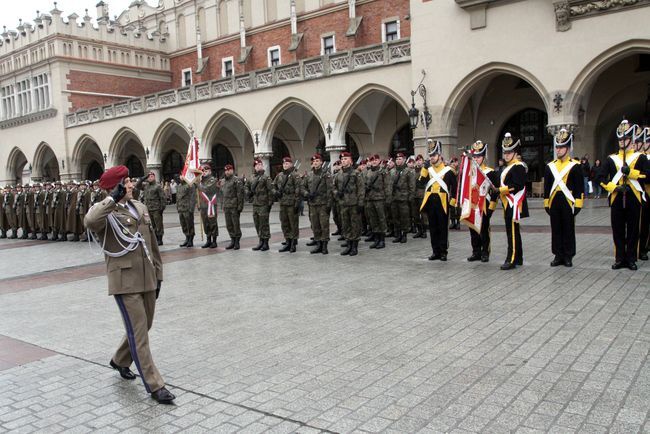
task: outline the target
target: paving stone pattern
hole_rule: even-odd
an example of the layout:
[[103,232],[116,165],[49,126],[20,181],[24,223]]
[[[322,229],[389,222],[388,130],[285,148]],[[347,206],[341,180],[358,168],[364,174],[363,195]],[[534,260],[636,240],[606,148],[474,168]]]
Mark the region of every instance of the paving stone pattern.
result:
[[[524,224],[542,229],[524,233],[524,266],[513,272],[497,270],[505,255],[505,239],[496,217],[491,263],[466,263],[470,251],[468,230],[451,232],[449,262],[428,262],[429,240],[411,240],[375,253],[360,242],[361,252],[356,258],[340,257],[337,243],[331,242],[330,255],[310,255],[302,237],[296,254],[278,253],[279,237],[269,252],[223,251],[225,228],[221,231],[220,248],[210,254],[177,258],[180,230],[166,230],[164,250],[177,256],[165,265],[165,279],[150,337],[155,361],[177,399],[177,406],[159,406],[147,396],[141,383],[123,381],[107,364],[124,330],[116,305],[106,294],[106,276],[81,277],[18,292],[0,293],[0,345],[10,340],[41,349],[43,356],[0,366],[0,432],[303,432],[522,432],[650,432],[650,322],[650,263],[641,263],[639,271],[611,271],[612,251],[608,209],[593,205],[579,216],[578,254],[572,268],[552,268],[547,217],[538,207]],[[1,240],[2,285],[36,273],[52,273],[102,261],[79,243],[41,243],[11,247],[12,240]],[[244,238],[255,239],[250,225],[244,229]],[[177,224],[174,213],[165,213],[169,225]],[[271,231],[279,230],[276,218]],[[300,226],[309,226],[305,216]]]

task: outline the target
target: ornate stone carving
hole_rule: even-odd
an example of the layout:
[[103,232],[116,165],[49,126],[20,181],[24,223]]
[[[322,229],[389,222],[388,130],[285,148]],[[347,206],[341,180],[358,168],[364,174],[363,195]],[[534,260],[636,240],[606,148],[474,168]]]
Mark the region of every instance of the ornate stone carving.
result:
[[317,61],[309,63],[305,63],[304,67],[305,71],[304,72],[305,78],[314,78],[322,76],[324,67],[322,60]]
[[402,43],[404,44],[395,45],[389,47],[389,55],[391,60],[396,59],[407,58],[411,56],[410,43]]
[[611,9],[623,8],[623,7],[635,5],[641,3],[647,3],[642,0],[602,0],[598,1],[582,2],[571,7],[570,10],[571,16],[575,16],[584,15],[592,12],[605,11]]
[[262,72],[257,74],[256,76],[257,82],[257,87],[267,87],[272,85],[273,83],[273,74],[269,71],[265,71],[267,72]]
[[571,133],[575,133],[577,129],[577,125],[575,124],[555,124],[551,125],[547,125],[547,130],[550,135],[554,135],[561,129],[565,129]]
[[554,3],[555,12],[556,20],[556,30],[563,32],[568,30],[571,28],[570,15],[570,9],[568,0],[563,1]]
[[210,89],[208,85],[204,85],[199,87],[199,86],[195,87],[196,97],[197,100],[202,100],[209,99],[210,97]]
[[290,81],[300,78],[300,70],[299,66],[292,66],[276,70],[277,80],[278,83]]
[[171,106],[176,104],[177,100],[176,94],[175,92],[171,92],[171,93],[160,95],[159,99],[160,101],[160,106],[162,107],[166,107]]
[[113,107],[115,107],[115,116],[117,117],[121,116],[125,116],[129,114],[128,105],[125,103],[120,103],[122,104],[117,104]]
[[157,109],[156,108],[156,96],[152,96],[145,99],[145,111],[149,111]]
[[650,5],[650,0],[562,0],[554,2],[554,6],[556,19],[556,31],[566,31],[570,29],[572,20],[586,17],[603,13],[616,11],[624,8],[641,6],[646,5]]
[[243,77],[241,78],[237,78],[236,81],[236,90],[237,92],[250,90],[251,88],[250,78],[248,77]]
[[141,113],[142,111],[142,104],[141,100],[136,100],[131,102],[131,112],[134,113]]
[[213,85],[213,91],[216,96],[224,95],[225,94],[229,94],[233,92],[233,82],[230,80],[226,80],[228,81],[218,82]]
[[114,117],[114,111],[112,106],[107,106],[109,107],[104,107],[103,111],[103,115],[104,119],[109,119]]
[[180,103],[186,103],[191,102],[191,93],[190,89],[184,89],[180,91],[179,92],[179,97]]
[[380,63],[383,63],[384,58],[382,49],[370,51],[357,53],[354,54],[354,66],[359,67],[368,65],[372,65]]

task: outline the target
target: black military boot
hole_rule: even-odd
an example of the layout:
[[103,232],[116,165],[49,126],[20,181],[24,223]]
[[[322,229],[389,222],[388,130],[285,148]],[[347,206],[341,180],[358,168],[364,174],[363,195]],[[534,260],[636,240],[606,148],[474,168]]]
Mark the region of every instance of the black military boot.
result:
[[318,245],[318,241],[315,241],[313,237],[312,237],[309,242],[306,243],[306,246],[314,246]]
[[379,241],[376,247],[376,249],[381,249],[385,248],[385,235],[384,233],[380,233],[378,234],[379,238]]
[[323,242],[320,241],[316,241],[316,246],[314,249],[310,250],[310,254],[322,253]]
[[340,229],[337,227],[336,231],[332,233],[331,232],[331,236],[337,236],[341,234]]
[[22,236],[19,238],[24,239],[28,239],[28,235],[26,231],[24,230],[23,229]]
[[364,242],[376,242],[376,240],[377,238],[375,233],[370,233],[368,237],[364,239]]
[[58,237],[58,231],[53,231],[53,232],[52,236],[51,241],[57,241]]
[[379,243],[380,239],[380,234],[378,233],[374,233],[374,242],[368,247],[371,249],[376,249]]
[[194,236],[190,236],[189,238],[188,236],[188,241],[186,247],[188,248],[192,248],[194,246],[193,243]]
[[239,250],[240,248],[240,237],[235,237],[234,242],[235,243],[233,249],[235,250]]
[[66,232],[64,232],[60,234],[59,241],[68,241],[67,235],[68,233]]
[[73,237],[72,241],[76,242],[80,241],[79,235],[76,232]]
[[481,257],[480,253],[476,252],[473,252],[471,256],[467,258],[467,261],[470,262],[478,261],[482,258]]
[[291,239],[290,241],[289,239],[290,249],[290,253],[295,253],[296,251],[297,243],[297,239]]
[[260,237],[258,245],[252,248],[253,251],[257,251],[261,250],[264,244],[264,239],[263,241]]
[[353,241],[349,240],[348,239],[345,249],[339,254],[342,255],[349,255],[352,249],[352,247]]
[[357,240],[355,241],[351,241],[352,245],[352,247],[350,251],[349,256],[356,256],[358,253],[358,245],[359,241]]
[[164,245],[163,244],[163,236],[161,235],[159,236],[157,236],[157,242],[158,246]]
[[226,250],[230,250],[234,249],[235,243],[235,238],[231,238],[230,243],[229,245],[225,247]]
[[322,249],[321,253],[325,255],[329,253],[328,250],[328,241],[321,241]]
[[551,261],[550,266],[553,267],[554,267],[565,264],[564,263],[564,259],[556,255],[554,259]]
[[392,242],[395,243],[400,243],[402,238],[402,233],[401,231],[397,231],[395,237]]
[[5,229],[3,229],[1,230],[0,239],[6,239],[7,237],[7,233]]
[[13,229],[12,231],[12,235],[11,235],[10,239],[16,239],[18,238],[17,233],[17,229]]
[[345,239],[346,238],[342,235],[340,235],[337,239],[337,241],[344,241]]
[[278,250],[278,252],[287,252],[290,250],[291,246],[291,240],[287,239],[286,238],[284,245],[281,249]]
[[427,229],[423,224],[422,229],[421,238],[423,239],[427,239]]
[[209,248],[213,249],[218,247],[217,242],[217,236],[213,236],[211,239],[211,245],[210,243]]
[[202,245],[201,248],[209,248],[211,244],[211,236],[207,236],[207,240],[206,240],[205,244]]
[[179,247],[187,247],[187,246],[189,242],[189,236],[186,236],[185,240],[181,245],[180,243]]
[[401,235],[401,237],[399,241],[401,243],[406,243],[407,241],[407,232],[403,231]]
[[263,244],[260,250],[263,251],[268,251],[269,249],[269,241],[268,239],[264,239],[263,242]]
[[414,236],[412,238],[414,239],[423,237],[422,236],[422,232],[420,224],[416,225],[416,232]]
[[31,236],[30,239],[32,240],[36,240],[38,239],[37,235],[38,234],[34,231]]

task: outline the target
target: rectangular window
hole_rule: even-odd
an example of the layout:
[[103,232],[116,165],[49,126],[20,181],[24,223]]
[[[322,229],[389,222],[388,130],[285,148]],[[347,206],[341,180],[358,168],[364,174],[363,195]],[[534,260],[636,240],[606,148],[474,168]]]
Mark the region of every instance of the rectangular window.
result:
[[32,105],[31,86],[29,80],[23,80],[17,83],[17,100],[18,104],[17,111],[16,115],[24,115],[30,113],[32,110]]
[[279,46],[276,46],[268,48],[268,63],[269,67],[277,66],[281,64],[281,59],[280,48]]
[[181,87],[187,87],[192,85],[192,72],[191,68],[187,68],[182,70],[182,78]]
[[39,111],[49,108],[50,104],[49,82],[47,74],[41,74],[32,78],[32,83],[33,93],[34,109]]
[[222,59],[222,76],[223,78],[230,77],[234,75],[234,62],[233,57],[230,57]]
[[391,21],[385,22],[382,28],[383,32],[382,42],[386,42],[396,40],[400,38],[400,29],[398,20]]
[[322,42],[321,47],[321,55],[328,55],[332,54],[336,52],[335,43],[335,36],[333,35],[328,35],[330,36],[326,36],[322,37],[321,42]]
[[4,119],[8,119],[12,118],[16,116],[15,109],[15,100],[14,85],[9,85],[2,88],[1,96],[2,104],[2,114]]

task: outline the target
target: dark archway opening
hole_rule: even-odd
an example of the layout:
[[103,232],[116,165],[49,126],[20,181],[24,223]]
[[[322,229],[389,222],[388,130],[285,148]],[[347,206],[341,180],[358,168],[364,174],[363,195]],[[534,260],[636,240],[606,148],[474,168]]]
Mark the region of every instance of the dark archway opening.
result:
[[409,124],[406,124],[398,130],[396,132],[393,136],[391,143],[391,149],[389,150],[389,154],[394,157],[398,152],[402,152],[408,156],[414,155],[413,130],[411,129]]
[[351,153],[353,161],[356,165],[356,163],[359,159],[360,154],[359,153],[358,146],[356,142],[349,133],[346,133],[345,137],[346,151]]
[[273,155],[270,160],[271,172],[270,176],[273,178],[280,172],[282,171],[282,159],[285,157],[289,157],[291,156],[287,146],[280,138],[274,137],[272,144],[272,149]]
[[[537,109],[527,108],[515,114],[506,122],[495,143],[500,143],[506,132],[510,132],[514,138],[519,138],[521,141],[521,147],[519,153],[528,167],[528,182],[538,182],[543,178],[545,164],[553,159],[552,137],[547,131],[546,126],[548,122],[548,118],[546,112]],[[502,155],[501,148],[499,145],[499,155]]]
[[92,181],[98,180],[101,176],[103,174],[104,170],[102,166],[99,162],[93,160],[88,166],[87,172],[86,179]]
[[132,178],[144,177],[144,167],[136,155],[132,155],[127,158],[125,165],[129,170],[129,176]]
[[164,181],[170,181],[173,177],[181,172],[183,168],[184,164],[184,160],[181,154],[174,150],[170,150],[165,156],[163,160],[162,167],[162,173]]
[[225,172],[224,167],[229,164],[234,165],[234,159],[231,152],[225,145],[221,144],[216,144],[212,149],[211,153],[212,161],[212,165],[214,172],[215,176],[219,177],[223,177]]

